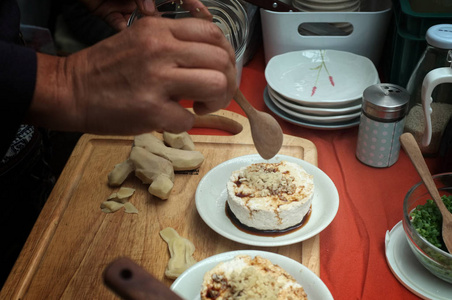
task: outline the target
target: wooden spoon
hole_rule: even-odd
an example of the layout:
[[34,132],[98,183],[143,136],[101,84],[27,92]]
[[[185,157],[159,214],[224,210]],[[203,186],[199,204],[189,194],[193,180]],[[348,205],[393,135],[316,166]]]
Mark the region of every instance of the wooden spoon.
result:
[[444,204],[440,196],[432,177],[427,165],[424,159],[417,143],[415,139],[411,133],[405,133],[401,135],[400,140],[403,148],[410,158],[430,194],[435,202],[441,213],[443,221],[442,222],[442,236],[447,249],[449,253],[452,253],[452,214],[448,210]]
[[234,99],[239,105],[248,117],[250,124],[251,132],[255,147],[263,159],[270,159],[276,155],[281,148],[283,141],[283,133],[279,124],[270,114],[256,110],[247,100],[239,89],[237,89]]

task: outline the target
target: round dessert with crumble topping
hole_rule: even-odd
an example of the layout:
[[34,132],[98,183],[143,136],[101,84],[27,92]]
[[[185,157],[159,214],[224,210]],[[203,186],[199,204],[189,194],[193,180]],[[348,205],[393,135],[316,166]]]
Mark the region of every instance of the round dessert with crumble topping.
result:
[[301,223],[303,219],[310,209],[314,192],[314,183],[313,176],[307,173],[300,165],[286,161],[282,161],[277,163],[258,163],[247,166],[233,172],[227,184],[228,196],[227,202],[231,211],[234,215],[243,225],[260,230],[283,230]]
[[284,300],[288,299],[299,300],[303,300],[307,299],[307,295],[302,286],[291,275],[278,265],[274,264],[268,259],[258,256],[253,258],[248,255],[237,255],[231,261],[221,262],[212,269],[204,274],[201,292],[201,300],[240,299],[267,299]]

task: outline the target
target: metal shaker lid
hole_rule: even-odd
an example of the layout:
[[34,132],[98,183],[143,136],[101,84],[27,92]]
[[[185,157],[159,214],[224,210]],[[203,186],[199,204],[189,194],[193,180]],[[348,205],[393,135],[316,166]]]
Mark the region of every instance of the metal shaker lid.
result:
[[365,114],[383,120],[396,120],[405,116],[407,111],[410,95],[406,89],[394,84],[382,83],[384,84],[377,84],[367,87],[363,94],[363,98],[362,109]]

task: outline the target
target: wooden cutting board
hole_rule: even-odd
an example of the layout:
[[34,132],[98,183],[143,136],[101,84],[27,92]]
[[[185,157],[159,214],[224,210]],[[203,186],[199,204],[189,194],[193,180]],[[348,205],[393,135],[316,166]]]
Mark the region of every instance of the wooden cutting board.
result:
[[[139,210],[139,214],[128,214],[121,211],[111,214],[102,213],[99,206],[115,190],[107,185],[107,175],[117,163],[124,161],[130,153],[133,137],[83,135],[76,146],[41,214],[11,274],[0,295],[0,299],[112,299],[117,297],[103,284],[102,274],[108,264],[120,256],[129,257],[169,287],[173,281],[163,277],[169,256],[167,245],[159,236],[159,231],[166,227],[173,227],[182,236],[192,241],[196,248],[194,256],[198,261],[218,253],[235,250],[246,249],[270,251],[290,257],[302,263],[318,275],[320,271],[318,235],[304,242],[282,247],[255,247],[237,243],[222,237],[205,224],[198,214],[195,205],[195,193],[198,183],[207,172],[220,163],[239,156],[256,153],[251,136],[248,120],[239,114],[223,110],[217,113],[197,119],[196,127],[218,128],[234,135],[204,135],[191,133],[197,149],[204,154],[205,160],[197,172],[186,174],[176,174],[175,184],[170,198],[165,201],[154,198],[147,192],[147,185],[142,184],[135,176],[130,176],[123,185],[137,190],[130,200]],[[303,159],[317,166],[317,151],[313,142],[286,134],[280,153]]]

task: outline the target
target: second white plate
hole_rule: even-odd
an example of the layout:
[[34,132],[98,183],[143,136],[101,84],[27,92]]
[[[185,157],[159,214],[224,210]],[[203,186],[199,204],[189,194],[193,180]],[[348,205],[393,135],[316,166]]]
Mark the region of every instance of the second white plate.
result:
[[361,111],[362,105],[362,99],[359,99],[349,104],[351,106],[337,107],[338,108],[332,107],[314,107],[306,106],[299,104],[295,104],[295,103],[284,98],[283,96],[272,90],[270,86],[267,86],[268,93],[270,97],[274,100],[279,102],[285,106],[297,112],[313,115],[320,116],[331,116],[347,114],[356,112]]
[[310,122],[304,121],[296,118],[286,113],[277,107],[274,103],[270,97],[268,92],[268,88],[266,87],[263,94],[264,102],[269,109],[275,114],[286,121],[295,125],[304,127],[309,128],[324,130],[332,130],[343,129],[357,126],[360,122],[360,117],[349,121],[326,124],[321,124]]
[[[218,165],[209,171],[201,180],[197,188],[195,196],[196,206],[199,214],[206,224],[219,234],[228,239],[247,245],[272,247],[288,245],[303,241],[312,237],[319,233],[329,225],[336,215],[339,205],[339,198],[337,189],[331,179],[321,170],[317,167],[303,160],[294,157],[283,155],[278,155],[268,161],[256,154],[234,158]],[[225,212],[225,208],[228,195],[226,184],[230,177],[232,172],[253,163],[270,162],[279,162],[281,161],[289,161],[300,165],[310,174],[314,176],[315,191],[312,203],[312,211],[309,221],[301,228],[293,232],[284,235],[271,237],[255,235],[247,233],[239,229],[230,221]]]
[[298,112],[291,109],[287,107],[282,104],[277,100],[272,97],[272,94],[269,94],[271,101],[280,109],[290,115],[298,119],[303,120],[309,122],[314,122],[320,124],[328,124],[340,122],[344,122],[356,119],[361,115],[361,111],[357,111],[350,113],[339,115],[333,115],[323,116],[311,115]]

